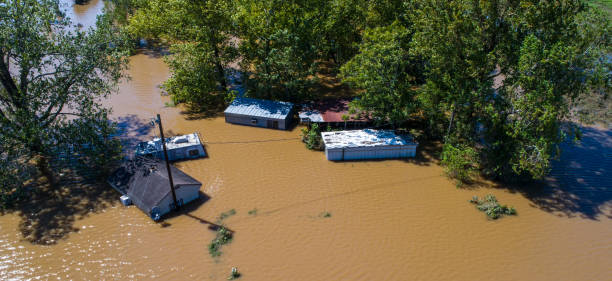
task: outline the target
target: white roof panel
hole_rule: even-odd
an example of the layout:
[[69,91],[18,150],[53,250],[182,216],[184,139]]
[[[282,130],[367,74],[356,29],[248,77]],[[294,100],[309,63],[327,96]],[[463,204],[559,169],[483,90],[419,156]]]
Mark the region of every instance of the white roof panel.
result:
[[293,107],[293,104],[289,102],[285,102],[266,100],[255,99],[249,98],[237,97],[224,112],[231,114],[247,115],[250,116],[274,119],[286,119]]
[[380,130],[366,129],[364,130],[338,131],[332,132],[322,132],[321,134],[326,148],[332,149],[336,148],[359,147],[388,146],[403,145],[416,145],[416,142],[409,136],[400,136],[389,130]]

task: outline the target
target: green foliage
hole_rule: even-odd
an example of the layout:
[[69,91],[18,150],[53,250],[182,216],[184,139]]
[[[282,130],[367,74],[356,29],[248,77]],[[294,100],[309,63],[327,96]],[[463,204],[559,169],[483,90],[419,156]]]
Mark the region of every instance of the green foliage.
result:
[[491,194],[487,194],[483,199],[479,199],[477,196],[473,196],[473,197],[469,202],[476,205],[476,208],[481,211],[485,212],[485,213],[489,219],[497,219],[504,215],[516,215],[516,211],[513,207],[509,207],[505,205],[500,205],[495,196]]
[[[122,77],[127,61],[128,46],[127,37],[111,25],[109,17],[99,17],[96,29],[82,31],[63,18],[55,1],[33,1],[5,1],[0,7],[0,100],[0,127],[2,131],[2,139],[10,140],[12,144],[7,153],[16,155],[8,157],[3,156],[4,161],[19,161],[8,165],[14,167],[32,164],[29,160],[36,161],[40,172],[53,184],[56,180],[50,163],[55,165],[55,170],[66,168],[66,164],[90,165],[87,169],[95,171],[108,171],[107,163],[117,160],[118,142],[111,137],[114,132],[114,124],[108,122],[108,110],[101,106],[100,99],[108,96]],[[72,161],[62,161],[68,158]]]
[[248,212],[249,215],[254,215],[252,216],[257,215],[258,210],[257,209],[253,209],[249,211]]
[[416,64],[410,55],[407,44],[410,39],[410,31],[396,22],[392,25],[365,30],[364,40],[359,47],[359,53],[341,67],[341,77],[355,88],[364,89],[359,98],[353,104],[368,112],[372,112],[372,116],[379,124],[388,123],[398,125],[406,121],[419,107],[414,97],[415,93],[411,88],[415,79],[412,73]]
[[128,24],[128,20],[130,16],[134,14],[137,9],[145,6],[147,0],[110,0],[105,2],[105,12],[112,20],[115,23],[122,26]]
[[332,215],[330,212],[326,211],[322,213],[321,212],[320,217],[325,218],[330,218]]
[[448,176],[457,180],[457,186],[460,186],[471,181],[476,171],[476,164],[478,160],[476,149],[463,145],[454,145],[450,143],[446,143],[443,148],[443,151],[441,157],[441,163],[445,166],[445,170]]
[[557,150],[557,145],[571,133],[559,125],[569,117],[571,103],[579,94],[610,88],[609,60],[604,59],[610,51],[609,19],[588,10],[582,1],[568,1],[557,2],[523,1],[519,3],[503,1],[466,1],[422,2],[417,10],[414,26],[413,50],[427,60],[426,82],[419,95],[426,118],[431,121],[430,131],[479,150],[481,155],[480,166],[486,174],[496,177],[515,175],[527,175],[533,178],[540,178],[548,172],[551,158]]
[[302,133],[302,140],[305,144],[308,149],[315,150],[323,150],[324,146],[321,135],[319,124],[315,123],[311,123],[310,127],[305,127],[301,129]]
[[206,112],[217,111],[225,106],[225,99],[227,88],[225,66],[236,58],[236,49],[230,41],[230,16],[233,10],[233,2],[225,0],[192,1],[174,0],[170,1],[162,0],[154,0],[142,4],[129,19],[128,31],[135,37],[157,39],[170,44],[171,56],[165,58],[173,75],[163,84],[175,103],[187,103],[193,110]]
[[172,101],[176,104],[181,103],[185,103],[202,111],[213,111],[221,109],[225,106],[225,90],[218,83],[217,78],[219,74],[216,72],[214,50],[207,49],[207,45],[196,43],[180,43],[172,45],[171,49],[172,55],[165,57],[164,58],[172,73],[170,78],[163,84],[163,88],[172,96]]
[[242,70],[250,72],[245,81],[250,95],[263,98],[296,101],[302,100],[308,93],[309,89],[313,82],[312,76],[317,68],[317,54],[315,44],[316,40],[311,29],[317,25],[319,18],[313,7],[319,1],[286,1],[264,0],[257,1],[247,0],[237,1],[235,19],[237,35],[241,40],[240,49]]
[[221,213],[217,220],[217,223],[222,223],[222,221],[229,217],[230,217],[236,214],[236,210],[234,209],[232,209],[226,212]]
[[[471,177],[477,167],[486,175],[497,178],[514,177],[541,178],[548,172],[551,158],[557,156],[559,143],[577,132],[572,126],[560,126],[566,121],[578,118],[585,121],[609,121],[611,77],[609,56],[611,52],[610,15],[592,8],[583,0],[540,1],[532,0],[511,1],[495,0],[490,1],[358,0],[305,1],[247,0],[164,1],[114,0],[130,14],[128,29],[134,37],[154,38],[171,45],[172,56],[167,59],[173,75],[164,85],[175,102],[183,102],[204,111],[221,109],[233,95],[226,93],[225,68],[239,61],[248,96],[301,102],[312,98],[319,63],[333,61],[332,73],[340,72],[340,77],[357,92],[359,97],[350,106],[371,115],[379,125],[403,126],[417,120],[428,125],[424,131],[429,137],[450,141],[444,147],[449,173],[463,181]],[[302,133],[308,147],[320,147],[321,140],[309,129]]]
[[231,231],[227,229],[223,226],[222,226],[218,228],[215,238],[211,241],[211,242],[208,247],[209,252],[212,257],[217,257],[221,255],[222,253],[220,250],[221,246],[227,244],[231,242],[233,238],[233,235]]
[[610,16],[612,16],[612,1],[610,0],[587,0],[586,2],[595,10],[602,10],[602,11]]
[[212,257],[217,257],[221,255],[221,251],[220,250],[221,246],[227,244],[231,242],[233,238],[233,231],[229,230],[223,225],[223,221],[228,218],[236,214],[236,209],[231,209],[231,210],[221,213],[217,220],[216,224],[219,224],[215,238],[211,242],[208,247],[209,252]]

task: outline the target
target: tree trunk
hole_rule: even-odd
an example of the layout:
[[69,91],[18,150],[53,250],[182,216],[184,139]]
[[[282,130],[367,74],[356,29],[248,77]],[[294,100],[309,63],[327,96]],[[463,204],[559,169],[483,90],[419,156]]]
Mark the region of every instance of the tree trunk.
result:
[[268,58],[270,50],[270,42],[268,38],[266,41],[265,52],[266,58],[264,58],[264,69],[266,73],[267,79],[266,84],[266,93],[267,91],[268,98],[271,98],[272,93],[269,79],[270,75],[270,72],[268,64]]
[[215,62],[218,74],[219,75],[218,79],[220,83],[224,90],[227,90],[227,84],[224,70],[222,64],[221,66],[221,62],[220,53],[218,47],[215,43],[214,48]]
[[39,154],[36,161],[37,167],[39,171],[48,181],[51,187],[55,187],[58,183],[58,181],[49,165],[48,157],[40,155]]
[[446,137],[447,139],[450,135],[451,130],[453,122],[454,122],[455,115],[455,111],[456,109],[455,104],[453,104],[453,108],[451,114],[450,120],[446,135]]

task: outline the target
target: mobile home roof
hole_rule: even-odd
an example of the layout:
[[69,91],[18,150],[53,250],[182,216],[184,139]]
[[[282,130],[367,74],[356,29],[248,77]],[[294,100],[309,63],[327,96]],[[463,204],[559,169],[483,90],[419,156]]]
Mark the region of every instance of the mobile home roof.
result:
[[236,98],[225,111],[226,114],[234,114],[273,119],[285,119],[289,114],[294,105],[289,102],[285,102],[266,100],[247,98]]
[[401,145],[417,145],[410,136],[400,136],[389,130],[380,130],[366,129],[364,130],[338,131],[334,132],[325,132],[321,133],[326,148],[331,149],[337,148],[358,147],[388,146]]

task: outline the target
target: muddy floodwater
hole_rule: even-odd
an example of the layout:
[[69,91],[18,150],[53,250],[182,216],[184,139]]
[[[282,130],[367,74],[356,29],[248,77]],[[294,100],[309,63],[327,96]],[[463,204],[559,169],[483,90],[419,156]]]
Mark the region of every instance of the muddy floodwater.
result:
[[[161,95],[160,85],[170,74],[160,57],[143,52],[131,57],[130,73],[132,80],[121,83],[118,93],[104,103],[113,107],[113,118],[120,123],[125,138],[137,139],[155,135],[147,123],[157,113],[161,114],[166,130],[174,134],[200,132],[206,144],[207,158],[176,163],[178,167],[203,183],[201,191],[207,198],[191,206],[180,215],[155,223],[134,206],[125,207],[118,203],[118,195],[104,202],[104,206],[74,217],[69,223],[74,230],[48,245],[34,244],[24,239],[20,227],[23,217],[13,212],[0,216],[0,279],[125,279],[226,280],[232,267],[238,267],[243,280],[612,280],[612,132],[588,127],[581,145],[564,144],[565,155],[555,165],[548,186],[536,186],[531,188],[488,185],[459,189],[443,175],[443,169],[424,154],[417,160],[364,161],[335,163],[326,160],[323,152],[308,151],[299,140],[299,127],[287,132],[227,124],[223,118],[190,119],[177,108],[163,106],[169,99]],[[488,193],[496,195],[500,202],[515,207],[519,215],[490,221],[467,201],[474,195],[482,196]],[[216,234],[209,226],[220,214],[234,208],[237,213],[223,221],[235,232],[233,242],[221,248],[222,256],[215,258],[210,257],[207,246]],[[74,8],[72,12],[89,21],[102,1],[92,1],[89,6]]]

